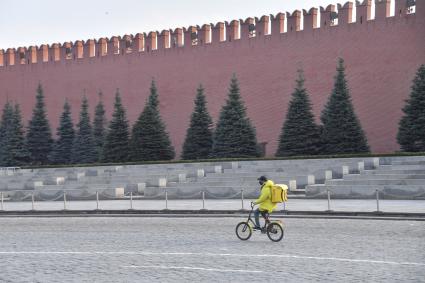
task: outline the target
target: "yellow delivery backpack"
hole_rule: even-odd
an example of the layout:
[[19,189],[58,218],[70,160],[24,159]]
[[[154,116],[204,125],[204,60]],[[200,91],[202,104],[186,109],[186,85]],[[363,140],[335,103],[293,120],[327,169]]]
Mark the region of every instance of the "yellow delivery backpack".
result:
[[275,184],[271,189],[271,199],[272,203],[281,203],[287,201],[287,195],[288,187],[284,184]]

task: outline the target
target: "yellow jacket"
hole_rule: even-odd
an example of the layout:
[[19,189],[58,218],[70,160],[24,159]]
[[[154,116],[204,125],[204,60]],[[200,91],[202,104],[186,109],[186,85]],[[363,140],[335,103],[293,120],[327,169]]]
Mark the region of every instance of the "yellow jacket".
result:
[[270,213],[276,208],[277,204],[271,202],[271,189],[274,184],[272,180],[267,180],[263,185],[261,189],[261,194],[259,198],[253,203],[258,204],[260,204],[259,209],[261,211],[267,211]]

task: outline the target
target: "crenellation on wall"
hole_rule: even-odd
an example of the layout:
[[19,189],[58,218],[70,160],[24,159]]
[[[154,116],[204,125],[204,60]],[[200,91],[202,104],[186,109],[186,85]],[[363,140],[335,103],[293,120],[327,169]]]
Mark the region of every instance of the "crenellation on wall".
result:
[[61,48],[60,49],[61,54],[60,56],[60,60],[70,60],[75,59],[75,55],[73,53],[74,47],[72,42],[64,42]]
[[170,39],[171,31],[169,30],[162,30],[160,34],[159,33],[158,38],[157,42],[158,44],[158,48],[159,50],[163,49],[167,49],[170,48]]
[[150,31],[146,38],[146,47],[145,51],[148,52],[150,52],[158,49],[157,46],[157,42],[158,32],[156,31]]
[[388,17],[390,17],[390,14],[391,0],[375,0],[375,20],[380,20],[385,19]]
[[97,52],[97,57],[100,57],[105,56],[109,53],[107,52],[108,48],[108,38],[100,38],[97,42],[96,48]]
[[416,17],[419,17],[423,19],[425,18],[425,0],[416,0],[415,5],[415,13]]
[[84,58],[91,58],[96,56],[96,48],[95,50],[96,45],[96,41],[93,39],[89,39],[84,43],[83,50],[83,54]]
[[336,25],[335,17],[338,18],[338,14],[336,12],[336,6],[332,4],[326,7],[326,9],[322,7],[320,7],[320,27],[321,29],[325,29],[332,26]]
[[395,0],[395,9],[394,13],[396,17],[402,17],[406,15],[406,0]]
[[143,52],[145,48],[145,35],[142,33],[138,33],[134,36],[133,41],[133,46],[134,52]]
[[221,22],[219,22],[215,24],[217,25],[212,25],[212,44],[217,44],[226,40],[225,33],[225,23]]
[[265,15],[264,15],[260,18],[255,18],[256,23],[255,25],[255,29],[256,37],[260,37],[266,35],[270,35],[269,24],[270,26],[270,17]]
[[11,66],[15,65],[15,48],[8,48],[6,51],[6,60],[5,65],[7,66]]
[[50,47],[50,52],[49,50],[50,57],[50,61],[54,62],[59,61],[60,61],[60,49],[61,45],[58,43],[53,43]]
[[121,54],[128,54],[133,52],[133,35],[131,35],[125,34],[120,40],[120,46]]
[[49,62],[49,45],[45,44],[42,44],[37,50],[37,58],[38,62],[42,63],[47,62]]
[[240,38],[243,39],[247,39],[251,38],[256,37],[256,21],[254,18],[250,17],[248,17],[248,18],[243,21],[244,20],[240,20]]
[[15,64],[20,65],[27,64],[27,51],[25,47],[19,47],[16,52],[15,55]]
[[[233,20],[229,22],[219,22],[215,24],[205,24],[201,26],[191,26],[187,28],[178,28],[174,30],[153,31],[148,34],[144,33],[139,33],[134,36],[130,33],[123,36],[114,36],[110,38],[90,39],[86,41],[78,40],[74,42],[56,43],[50,45],[43,45],[39,47],[21,47],[17,49],[11,48],[2,51],[0,66],[26,65],[41,62],[52,62],[105,56],[110,55],[123,55],[131,53],[149,52],[153,50],[160,50],[179,47],[185,47],[189,48],[196,45],[215,44],[222,42],[229,42],[241,39],[245,40],[251,38],[267,35],[279,35],[286,32],[296,32],[301,30],[301,20],[303,15],[303,30],[310,31],[317,29],[325,29],[334,25],[344,25],[353,23],[353,2],[346,2],[345,4],[329,5],[325,8],[321,7],[319,9],[314,7],[309,10],[296,10],[292,13],[279,13],[275,16],[249,17],[244,20]],[[395,18],[409,16],[413,14],[425,16],[425,0],[408,1],[404,0],[395,0]],[[363,2],[356,1],[356,24],[360,25],[372,19],[372,0],[363,0]],[[379,21],[390,17],[391,0],[375,0],[375,20]],[[320,10],[320,27],[318,21]],[[410,7],[406,5],[415,5]]]
[[349,24],[353,23],[353,3],[351,2],[347,2],[342,6],[341,4],[337,4],[338,12],[338,25],[343,26],[341,25]]
[[287,25],[288,23],[287,30],[289,32],[293,32],[300,31],[301,27],[301,11],[297,10],[295,10],[291,15],[288,11],[287,14]]
[[198,34],[198,38],[199,42],[198,43],[199,45],[210,44],[211,42],[211,33],[212,25],[210,24],[205,24],[199,29]]
[[178,47],[182,47],[183,45],[183,29],[181,28],[177,28],[172,32],[171,37],[171,47],[175,48]]
[[38,50],[37,46],[30,46],[28,49],[28,64],[33,64],[37,63],[38,60],[37,55],[38,52],[36,51]]
[[183,28],[184,34],[184,47],[190,47],[198,45],[198,32],[199,26],[190,26],[187,28]]
[[316,8],[311,8],[307,13],[307,11],[303,9],[303,30],[307,31],[312,30],[318,28],[317,22],[318,20],[318,9]]
[[116,55],[120,54],[120,37],[118,36],[112,36],[109,40],[107,44],[107,54],[110,55]]
[[239,30],[240,26],[240,21],[238,20],[234,20],[230,22],[231,23],[225,22],[226,26],[226,33],[227,41],[231,42],[232,41],[239,40],[240,38]]
[[74,42],[72,52],[73,50],[73,59],[80,59],[85,58],[82,56],[84,56],[83,52],[84,46],[84,41],[78,40]]
[[4,66],[4,50],[2,49],[0,49],[0,67]]
[[271,17],[271,34],[274,35],[278,35],[285,32],[286,22],[286,14],[282,13],[278,13],[276,16],[270,15]]
[[360,1],[356,1],[356,21],[358,24],[362,24],[372,19],[372,0],[364,0],[361,4]]

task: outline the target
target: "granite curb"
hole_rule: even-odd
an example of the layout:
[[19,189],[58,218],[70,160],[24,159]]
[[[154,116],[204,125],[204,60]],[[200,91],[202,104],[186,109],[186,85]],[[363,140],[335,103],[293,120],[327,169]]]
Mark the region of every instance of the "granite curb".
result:
[[[0,211],[0,217],[178,217],[182,218],[187,217],[247,217],[249,210],[170,210],[166,209],[160,210],[137,210],[133,209],[123,210],[102,210],[53,210],[39,211],[35,210],[15,211]],[[298,211],[286,210],[284,211],[277,211],[273,213],[273,217],[278,218],[305,218],[350,219],[403,220],[425,221],[425,213],[391,212],[373,211],[375,212],[347,211]]]

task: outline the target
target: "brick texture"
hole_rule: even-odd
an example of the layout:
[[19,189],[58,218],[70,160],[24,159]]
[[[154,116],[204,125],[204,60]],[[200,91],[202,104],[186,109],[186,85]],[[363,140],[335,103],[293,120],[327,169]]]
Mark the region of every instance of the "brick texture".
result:
[[[373,20],[366,20],[350,23],[346,20],[340,25],[328,25],[317,28],[305,28],[301,31],[289,30],[283,34],[272,30],[276,23],[271,22],[271,34],[258,34],[253,38],[243,37],[229,41],[229,33],[223,42],[214,41],[218,36],[219,29],[212,28],[212,43],[198,40],[198,45],[193,46],[186,36],[184,46],[180,47],[171,40],[170,48],[162,47],[156,50],[149,48],[134,48],[132,53],[123,49],[116,54],[109,53],[101,56],[100,47],[96,44],[95,56],[81,55],[81,47],[66,51],[61,47],[61,59],[55,62],[50,48],[48,62],[39,57],[35,60],[21,60],[23,55],[14,50],[0,51],[0,106],[8,99],[20,103],[25,121],[30,119],[35,100],[35,91],[39,81],[44,87],[49,120],[55,132],[66,97],[71,104],[75,123],[78,116],[80,101],[85,90],[92,111],[98,100],[97,91],[103,90],[107,116],[111,116],[115,89],[119,88],[131,122],[135,121],[142,110],[149,93],[150,80],[156,78],[160,100],[160,110],[176,150],[180,155],[198,84],[202,83],[205,87],[209,110],[216,122],[221,108],[225,101],[228,87],[232,73],[236,73],[240,83],[242,97],[246,104],[248,113],[256,128],[259,142],[267,142],[266,151],[268,156],[274,155],[281,128],[295,83],[296,71],[300,66],[304,69],[307,88],[312,100],[317,121],[331,91],[338,56],[345,60],[349,87],[356,112],[366,133],[373,152],[390,152],[400,149],[395,139],[404,103],[410,92],[411,83],[418,67],[425,62],[425,0],[417,0],[416,14],[397,14],[392,17],[379,16]],[[125,43],[119,48],[127,48]]]

